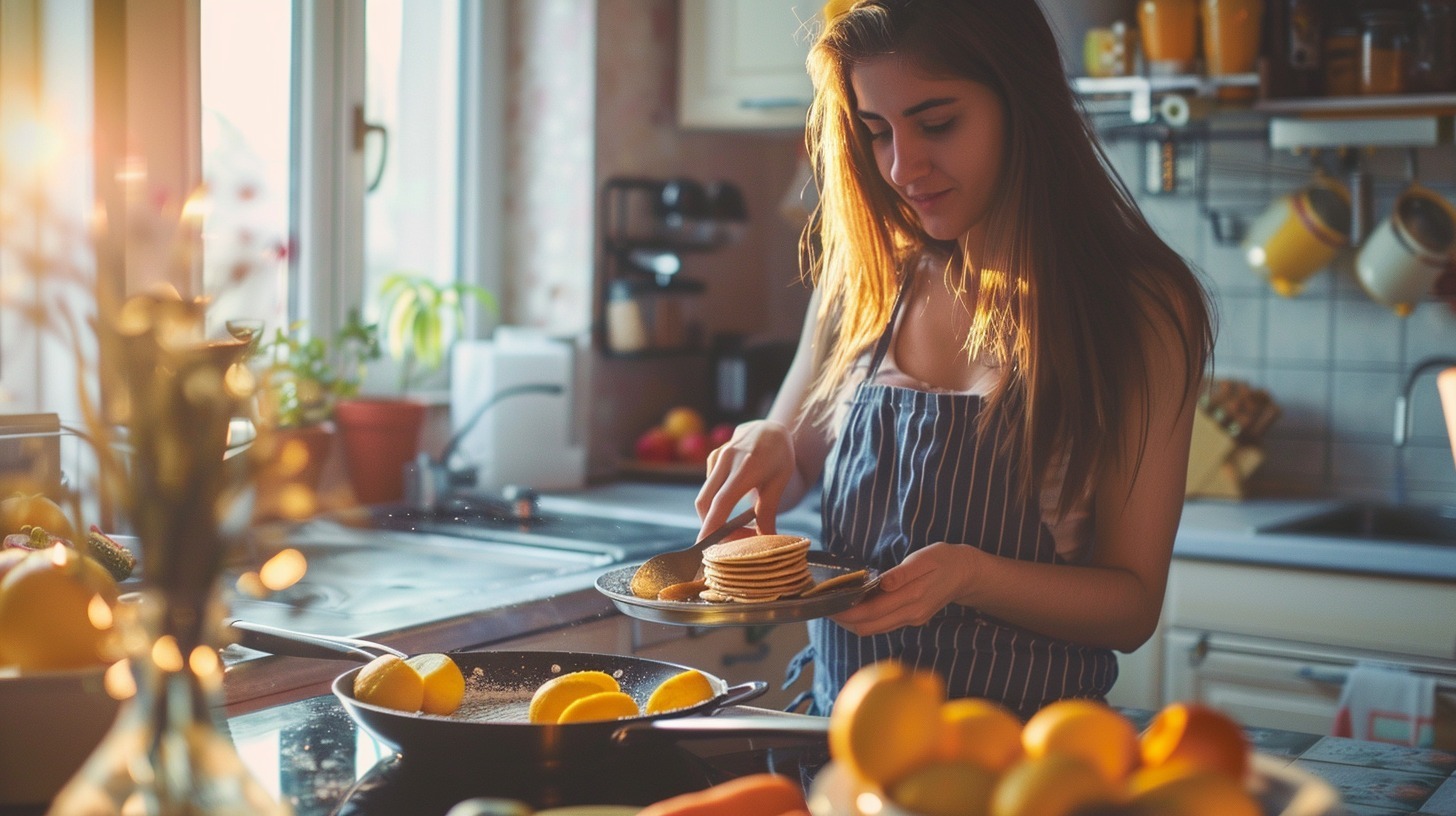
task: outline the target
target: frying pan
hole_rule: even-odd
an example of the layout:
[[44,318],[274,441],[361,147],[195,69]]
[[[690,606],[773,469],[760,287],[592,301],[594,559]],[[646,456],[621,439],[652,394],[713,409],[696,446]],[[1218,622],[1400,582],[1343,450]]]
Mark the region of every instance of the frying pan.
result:
[[[548,765],[579,760],[600,759],[604,752],[615,751],[612,734],[624,725],[709,713],[754,699],[767,691],[768,684],[760,680],[734,686],[707,672],[702,672],[716,693],[711,699],[690,707],[657,714],[613,720],[563,724],[534,724],[526,721],[530,697],[542,683],[564,673],[586,670],[604,671],[617,679],[621,689],[642,704],[662,681],[691,668],[678,664],[627,656],[581,652],[484,650],[449,653],[467,679],[466,701],[455,715],[441,716],[399,711],[361,702],[352,695],[358,667],[336,677],[331,688],[345,710],[357,724],[408,759],[422,755],[468,758],[473,762],[495,759],[513,764],[524,762]],[[245,647],[278,655],[367,661],[385,653],[402,654],[387,646],[354,639],[312,635],[240,620],[230,622]]]

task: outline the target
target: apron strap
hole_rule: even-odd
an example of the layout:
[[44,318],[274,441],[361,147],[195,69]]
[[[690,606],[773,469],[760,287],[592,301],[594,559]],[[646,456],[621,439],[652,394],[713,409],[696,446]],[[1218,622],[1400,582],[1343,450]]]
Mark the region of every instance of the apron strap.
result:
[[866,383],[871,382],[876,375],[883,360],[888,352],[904,297],[908,290],[911,274],[907,272],[904,277],[897,294],[888,323],[876,343],[870,366],[865,379]]

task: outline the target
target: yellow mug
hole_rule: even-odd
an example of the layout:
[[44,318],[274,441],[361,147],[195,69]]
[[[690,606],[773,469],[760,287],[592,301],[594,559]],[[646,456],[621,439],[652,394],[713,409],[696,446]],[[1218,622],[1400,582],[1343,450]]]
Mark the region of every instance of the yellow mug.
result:
[[1347,188],[1335,179],[1319,176],[1309,186],[1278,198],[1252,225],[1242,245],[1244,256],[1251,269],[1266,278],[1276,293],[1286,297],[1296,296],[1312,276],[1327,266],[1339,250],[1348,244],[1351,219],[1351,197]]

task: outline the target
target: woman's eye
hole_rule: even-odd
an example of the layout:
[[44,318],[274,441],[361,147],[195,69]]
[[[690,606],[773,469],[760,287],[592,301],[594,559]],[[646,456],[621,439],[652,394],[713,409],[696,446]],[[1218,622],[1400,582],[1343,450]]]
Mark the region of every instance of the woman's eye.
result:
[[872,130],[868,131],[868,137],[871,142],[880,142],[888,139],[891,135],[891,130],[885,129],[886,130],[874,131]]
[[955,121],[954,119],[949,119],[942,122],[927,123],[922,125],[922,130],[928,134],[941,134],[950,131]]

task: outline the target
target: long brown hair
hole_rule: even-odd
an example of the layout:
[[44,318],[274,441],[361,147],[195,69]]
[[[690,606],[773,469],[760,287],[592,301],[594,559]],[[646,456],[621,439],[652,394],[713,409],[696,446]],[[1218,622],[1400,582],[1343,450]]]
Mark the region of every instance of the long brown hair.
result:
[[[1156,326],[1176,326],[1187,366],[1184,394],[1196,387],[1213,343],[1206,295],[1185,261],[1156,235],[1111,167],[1065,78],[1056,40],[1036,0],[862,0],[827,22],[811,51],[808,64],[815,88],[806,135],[821,201],[802,238],[806,272],[821,293],[819,372],[811,397],[822,419],[853,363],[886,329],[904,274],[928,255],[950,258],[946,282],[973,305],[967,353],[998,359],[1002,374],[980,418],[983,432],[992,422],[1004,423],[1006,452],[1023,456],[1023,497],[1065,456],[1067,467],[1059,511],[1066,512],[1080,497],[1100,466],[1121,454],[1117,426],[1135,393],[1148,401],[1148,348]],[[986,240],[976,267],[965,253],[926,234],[911,209],[880,175],[849,84],[852,69],[867,60],[893,53],[933,75],[966,78],[991,87],[1001,98],[1006,126],[1003,165],[986,219]]]

